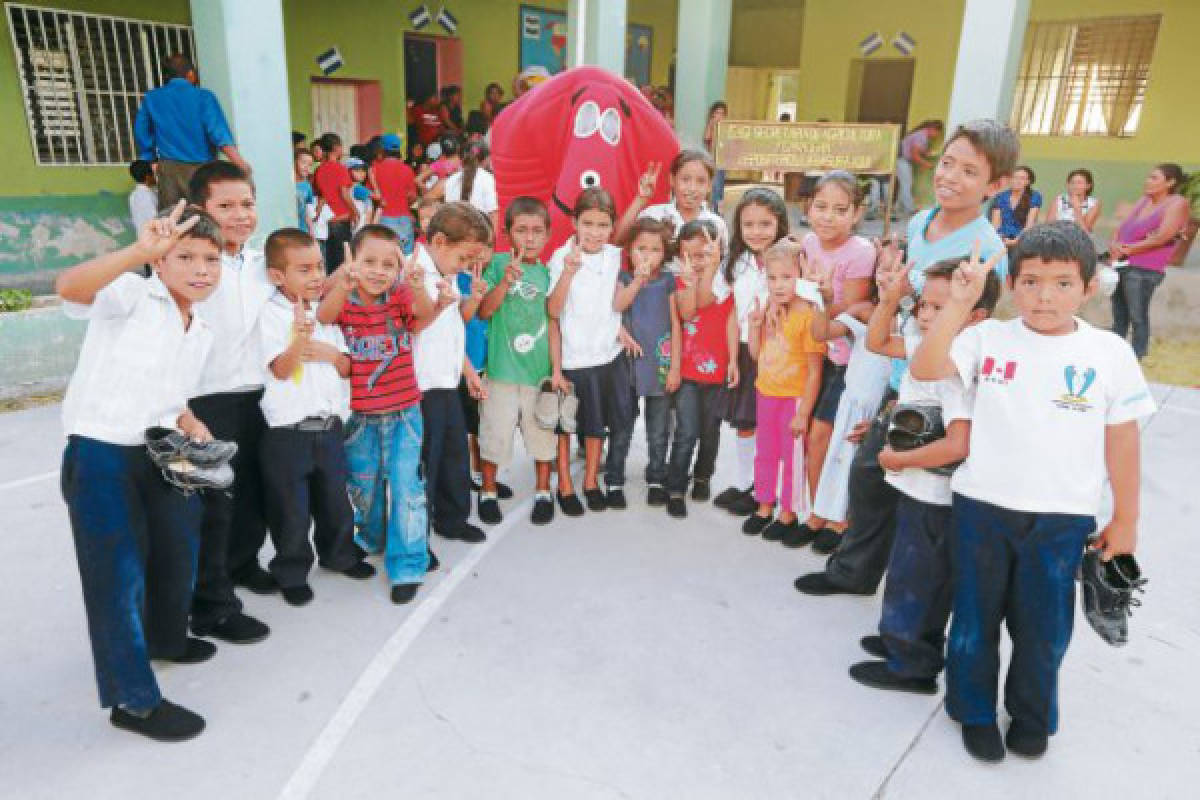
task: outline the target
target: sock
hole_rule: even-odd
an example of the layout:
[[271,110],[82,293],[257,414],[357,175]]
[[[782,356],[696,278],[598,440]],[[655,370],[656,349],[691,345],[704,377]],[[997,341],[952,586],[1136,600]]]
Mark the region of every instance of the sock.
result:
[[480,495],[480,499],[483,500],[491,499],[492,500],[497,500],[498,496],[496,492],[481,491]]
[[471,471],[471,480],[477,484],[482,485],[482,473],[475,471]]
[[537,490],[535,493],[535,500],[545,499],[548,500],[552,499],[552,493],[548,488],[547,490]]
[[735,485],[744,490],[749,490],[754,484],[755,436],[745,437],[738,436],[736,440],[738,469]]

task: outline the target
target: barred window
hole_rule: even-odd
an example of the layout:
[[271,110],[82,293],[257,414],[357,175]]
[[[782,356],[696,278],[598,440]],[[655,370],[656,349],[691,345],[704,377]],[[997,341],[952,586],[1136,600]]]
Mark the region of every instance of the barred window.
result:
[[194,47],[191,27],[9,3],[5,3],[33,150],[38,165],[124,165],[138,157],[132,128],[143,93],[164,83],[162,65],[167,56],[179,52],[192,59]]
[[1161,16],[1155,15],[1101,18],[1061,22],[1033,22],[1028,25],[1017,81],[1011,123],[1022,134],[1042,135],[1130,137],[1137,131]]

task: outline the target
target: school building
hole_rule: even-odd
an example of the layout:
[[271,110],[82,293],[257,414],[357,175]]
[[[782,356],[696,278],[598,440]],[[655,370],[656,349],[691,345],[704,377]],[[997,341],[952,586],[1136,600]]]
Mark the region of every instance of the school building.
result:
[[47,285],[55,269],[129,240],[127,163],[136,157],[131,125],[142,94],[161,82],[160,61],[174,50],[194,54],[203,84],[217,93],[258,183],[264,230],[293,221],[289,132],[339,131],[353,142],[385,131],[405,132],[405,101],[453,83],[464,87],[464,110],[477,107],[487,83],[498,82],[510,98],[513,77],[524,67],[599,63],[642,83],[673,86],[677,128],[684,143],[698,143],[709,103],[727,99],[732,118],[855,121],[912,124],[929,117],[953,122],[983,114],[1010,119],[1023,135],[1022,161],[1035,168],[1042,193],[1054,197],[1072,167],[1091,167],[1108,211],[1137,198],[1145,172],[1160,160],[1200,168],[1200,110],[1187,86],[1195,72],[1194,32],[1200,31],[1200,3],[1195,0],[532,0],[339,0],[28,0],[3,3],[0,40],[0,137],[5,165],[0,192],[0,285]]

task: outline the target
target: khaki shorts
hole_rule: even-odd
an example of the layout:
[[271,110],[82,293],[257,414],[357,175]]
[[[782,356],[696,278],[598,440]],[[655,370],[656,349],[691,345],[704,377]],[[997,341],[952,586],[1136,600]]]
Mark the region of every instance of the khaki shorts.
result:
[[533,386],[492,381],[488,385],[488,398],[480,403],[479,445],[481,458],[500,467],[506,466],[512,458],[513,433],[519,426],[526,451],[536,461],[553,461],[557,453],[557,438],[554,430],[545,430],[538,425],[535,418],[535,406],[539,389]]

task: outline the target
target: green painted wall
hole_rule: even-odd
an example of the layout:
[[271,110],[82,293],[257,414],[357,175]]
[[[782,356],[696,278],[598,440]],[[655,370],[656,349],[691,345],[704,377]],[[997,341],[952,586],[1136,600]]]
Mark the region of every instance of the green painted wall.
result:
[[765,67],[798,68],[801,62],[806,4],[804,0],[733,0],[729,53],[729,65],[740,67]]

